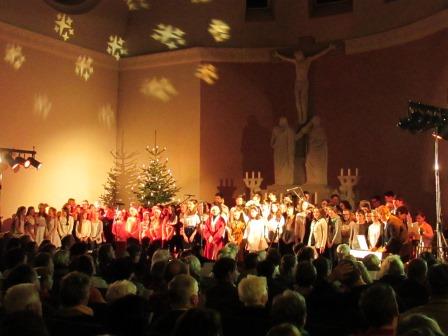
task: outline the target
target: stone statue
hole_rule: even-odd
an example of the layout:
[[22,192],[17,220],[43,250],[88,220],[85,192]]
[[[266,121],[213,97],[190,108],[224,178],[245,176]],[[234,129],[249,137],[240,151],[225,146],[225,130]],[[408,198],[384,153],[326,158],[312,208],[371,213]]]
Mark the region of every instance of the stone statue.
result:
[[327,185],[327,165],[328,159],[327,140],[325,132],[321,124],[319,116],[314,116],[311,120],[300,129],[296,136],[297,140],[307,134],[308,136],[305,164],[306,174],[306,184],[312,184]]
[[296,107],[298,115],[298,124],[301,125],[305,123],[308,118],[308,94],[309,88],[308,73],[312,62],[317,59],[326,54],[333,49],[335,49],[335,45],[331,44],[330,43],[329,47],[320,52],[313,56],[305,57],[304,53],[299,50],[294,53],[294,58],[285,57],[277,52],[276,51],[274,55],[282,60],[287,61],[294,64],[296,73],[295,88],[295,93]]
[[274,161],[275,183],[277,185],[292,185],[294,176],[294,157],[295,135],[293,129],[288,124],[286,117],[281,117],[279,120],[279,125],[273,128],[271,140],[271,146],[274,151]]

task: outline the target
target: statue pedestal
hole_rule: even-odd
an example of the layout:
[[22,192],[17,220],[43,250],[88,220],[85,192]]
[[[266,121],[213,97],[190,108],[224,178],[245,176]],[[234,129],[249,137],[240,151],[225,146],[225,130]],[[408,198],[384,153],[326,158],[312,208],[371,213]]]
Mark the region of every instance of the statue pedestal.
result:
[[[279,196],[279,198],[287,194],[294,194],[294,191],[286,191],[289,189],[296,187],[300,187],[304,192],[306,191],[310,193],[310,199],[313,204],[318,204],[324,199],[329,198],[332,193],[332,189],[330,189],[328,185],[313,184],[291,185],[279,185],[273,184],[275,185],[269,185],[265,191],[266,192],[273,192]],[[296,189],[295,191],[300,195],[300,190]]]

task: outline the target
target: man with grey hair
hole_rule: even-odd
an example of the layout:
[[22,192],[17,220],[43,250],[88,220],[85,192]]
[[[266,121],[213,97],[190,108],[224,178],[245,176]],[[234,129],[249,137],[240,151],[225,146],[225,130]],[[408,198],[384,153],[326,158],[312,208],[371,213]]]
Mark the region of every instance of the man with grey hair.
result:
[[196,280],[192,276],[185,274],[178,274],[168,283],[168,292],[171,310],[167,314],[163,315],[153,323],[150,333],[151,336],[164,335],[168,335],[172,332],[178,318],[184,313],[190,309],[197,307],[199,300],[199,286]]
[[11,286],[7,291],[4,298],[4,307],[7,314],[24,311],[30,311],[34,312],[37,316],[42,316],[42,305],[40,299],[38,290],[34,284],[26,283]]
[[301,294],[295,291],[289,290],[285,290],[282,294],[275,297],[271,309],[272,327],[284,323],[289,323],[297,327],[302,335],[309,335],[304,329],[307,313],[307,308],[306,304],[305,299]]

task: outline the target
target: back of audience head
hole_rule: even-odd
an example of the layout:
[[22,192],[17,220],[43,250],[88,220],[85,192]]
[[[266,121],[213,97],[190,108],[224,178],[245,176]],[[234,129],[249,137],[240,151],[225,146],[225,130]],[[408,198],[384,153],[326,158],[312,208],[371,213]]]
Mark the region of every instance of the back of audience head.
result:
[[252,307],[263,307],[267,304],[268,298],[267,280],[265,277],[249,275],[247,277],[241,280],[238,286],[238,295],[240,300],[245,306]]
[[432,297],[436,296],[439,297],[448,297],[448,264],[437,264],[429,268],[428,275],[428,280],[430,287]]
[[189,268],[189,274],[193,276],[196,280],[200,279],[201,275],[201,265],[199,259],[194,255],[188,255],[184,257],[183,256],[182,260]]
[[402,262],[400,257],[397,255],[392,255],[385,258],[382,263],[379,275],[380,278],[387,275],[394,276],[403,276],[405,275],[403,262]]
[[222,328],[220,316],[217,312],[211,309],[205,309],[193,308],[195,309],[190,309],[178,318],[173,331],[172,336],[222,336]]
[[176,275],[181,274],[188,274],[188,267],[185,263],[180,260],[176,259],[169,261],[167,265],[166,266],[165,271],[164,278],[167,283],[173,279]]
[[61,249],[55,253],[53,260],[55,269],[68,268],[68,267],[70,263],[70,256],[69,251]]
[[145,336],[148,329],[149,313],[149,309],[147,301],[142,297],[135,295],[127,295],[111,302],[108,312],[108,316],[107,317],[109,330],[113,335],[126,336]]
[[397,329],[397,336],[407,335],[436,336],[443,336],[444,334],[441,329],[438,323],[433,319],[425,315],[421,314],[413,314],[406,316],[399,321]]
[[342,284],[350,288],[351,288],[357,285],[362,284],[362,277],[361,272],[358,266],[357,262],[350,259],[342,259],[338,265],[341,266],[346,265],[350,266],[350,270],[346,273],[343,276],[340,280]]
[[87,254],[88,250],[88,248],[87,244],[80,242],[76,242],[78,243],[73,244],[70,249],[70,256],[71,258],[75,258],[79,256]]
[[350,255],[350,247],[346,244],[341,244],[336,248],[337,257],[339,261],[343,259],[347,256]]
[[330,275],[331,271],[331,261],[323,256],[320,256],[312,262],[316,270],[317,280],[325,280]]
[[296,282],[299,287],[302,287],[307,288],[311,287],[315,284],[317,277],[317,272],[313,264],[309,261],[302,261],[297,265],[295,277]]
[[258,276],[262,276],[269,280],[272,279],[275,271],[275,266],[273,262],[271,260],[267,259],[266,260],[259,262],[257,266],[257,274]]
[[0,322],[0,326],[1,334],[5,336],[48,336],[50,335],[48,331],[42,318],[34,313],[30,311],[22,311],[10,314],[9,314]]
[[213,270],[212,270],[214,278],[218,281],[234,283],[236,279],[236,261],[230,258],[222,258],[218,260],[217,260],[213,266]]
[[53,258],[51,254],[47,252],[39,252],[35,257],[33,262],[33,266],[36,267],[46,267],[52,275],[54,272],[54,265]]
[[171,255],[169,251],[165,249],[159,249],[154,252],[154,253],[151,260],[151,268],[153,267],[155,263],[159,262],[163,262],[168,263],[171,257]]
[[437,260],[434,254],[430,252],[426,251],[420,254],[420,258],[426,261],[427,263],[428,268],[436,264],[437,264]]
[[282,294],[276,296],[273,301],[271,309],[271,317],[273,325],[284,323],[290,323],[294,325],[300,329],[304,327],[306,321],[307,311],[306,303],[304,297],[296,291],[289,290],[285,290]]
[[301,332],[297,329],[297,327],[292,324],[288,323],[282,323],[284,324],[277,325],[271,328],[266,335],[267,336],[302,336]]
[[280,274],[284,275],[293,274],[294,271],[297,264],[297,259],[295,255],[291,254],[286,254],[282,256],[279,269],[280,273]]
[[389,326],[395,326],[399,313],[395,293],[391,286],[383,283],[375,283],[375,284],[366,289],[361,295],[359,302],[360,309],[369,327],[374,328],[379,328]]
[[370,271],[379,271],[381,262],[379,258],[374,254],[369,254],[363,258],[363,263],[369,272]]
[[26,264],[27,262],[27,258],[25,253],[22,248],[16,247],[15,248],[9,249],[5,254],[3,260],[4,269],[7,270],[11,269],[21,264]]
[[420,283],[424,283],[426,281],[428,269],[426,261],[422,259],[418,258],[417,258],[410,261],[407,267],[407,275],[409,279],[416,281]]
[[73,259],[69,266],[69,270],[72,271],[76,271],[81,272],[85,274],[90,277],[94,275],[95,273],[95,268],[93,260],[91,256],[87,255],[82,255]]
[[181,309],[196,307],[199,302],[199,287],[197,282],[192,276],[185,274],[179,274],[170,281],[168,285],[168,291],[171,304],[173,308]]
[[302,262],[303,261],[310,261],[314,260],[315,256],[315,251],[312,247],[306,246],[300,251],[297,257],[298,263]]
[[73,236],[74,235],[69,234],[61,239],[61,249],[69,251],[73,245],[74,245],[76,241]]
[[31,266],[24,264],[17,266],[11,270],[4,280],[3,285],[3,290],[4,292],[9,288],[15,285],[25,283],[29,283],[34,284],[38,289],[40,285],[39,283],[37,274],[35,270]]
[[111,302],[126,296],[129,295],[136,295],[137,293],[137,289],[135,285],[135,284],[128,280],[119,280],[109,285],[109,286],[106,293],[106,301]]
[[63,276],[60,287],[60,301],[63,307],[73,307],[79,305],[87,305],[89,299],[91,283],[90,278],[86,274],[79,272],[75,271]]
[[269,248],[267,252],[266,259],[267,260],[271,261],[274,265],[275,266],[276,266],[280,265],[281,257],[281,255],[277,248]]
[[35,285],[30,283],[23,283],[10,287],[6,292],[3,302],[4,308],[6,313],[9,314],[21,311],[30,311],[34,313],[39,316],[42,316],[42,307],[40,299],[39,293]]
[[256,269],[258,261],[258,254],[253,252],[250,252],[244,259],[244,266],[246,270],[252,270]]

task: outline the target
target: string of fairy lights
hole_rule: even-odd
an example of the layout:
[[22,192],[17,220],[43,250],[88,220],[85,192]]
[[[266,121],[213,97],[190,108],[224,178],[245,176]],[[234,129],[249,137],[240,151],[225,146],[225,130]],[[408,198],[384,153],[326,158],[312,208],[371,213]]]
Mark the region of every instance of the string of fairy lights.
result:
[[[187,46],[188,42],[187,33],[180,28],[167,23],[159,23],[152,30],[148,37],[156,41],[165,46],[168,50],[172,50]],[[140,92],[145,95],[156,98],[163,102],[168,101],[178,93],[171,83],[166,77],[143,81]],[[75,36],[76,30],[76,21],[70,16],[63,13],[57,13],[54,22],[54,31],[57,36],[64,41],[67,42]],[[231,27],[224,21],[220,19],[211,19],[206,28],[207,31],[216,43],[223,43],[231,38]],[[15,70],[21,69],[26,60],[26,54],[20,45],[11,43],[6,45],[5,52],[4,61],[8,64]],[[126,46],[126,41],[122,36],[116,35],[110,35],[108,39],[105,43],[105,51],[118,61],[129,53]],[[79,55],[74,62],[74,74],[87,82],[94,73],[94,59],[87,55]],[[199,64],[195,70],[194,76],[210,85],[214,84],[219,79],[218,70],[213,64]],[[147,10],[151,10],[151,3],[147,0],[123,0],[130,11]],[[190,0],[192,4],[206,4],[213,0]]]

